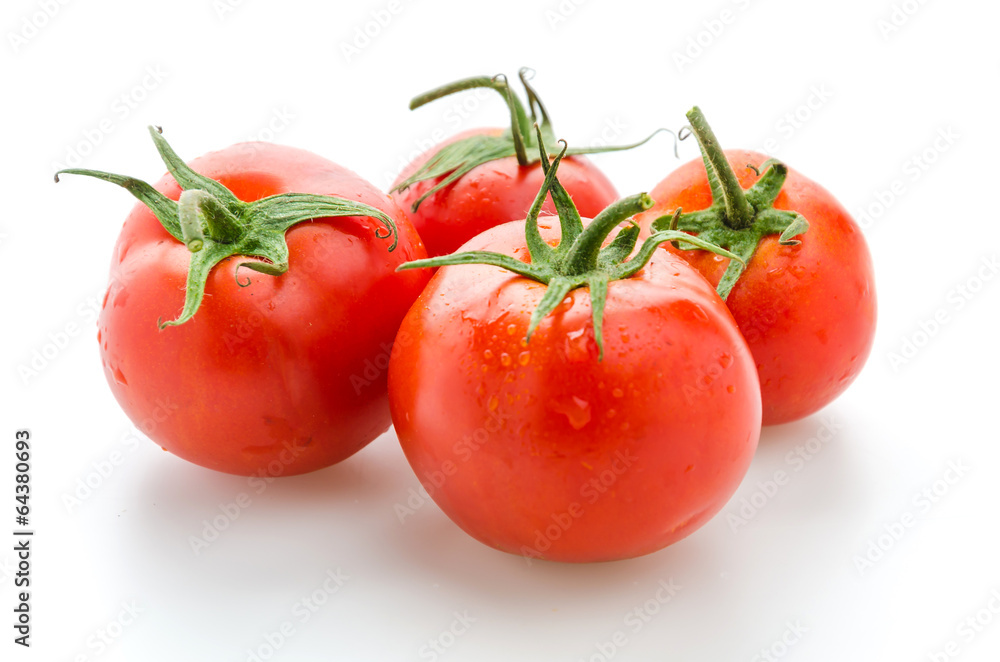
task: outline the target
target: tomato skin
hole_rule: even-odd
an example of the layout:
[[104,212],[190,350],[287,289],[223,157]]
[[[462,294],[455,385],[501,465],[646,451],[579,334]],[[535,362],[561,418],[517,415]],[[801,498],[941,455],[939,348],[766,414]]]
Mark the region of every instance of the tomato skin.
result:
[[[521,167],[514,156],[480,164],[453,183],[425,199],[414,213],[411,206],[423,195],[445,177],[419,182],[402,191],[396,191],[391,194],[398,205],[409,213],[412,222],[425,244],[430,256],[450,254],[471,238],[499,224],[524,219],[541,186],[545,175],[539,162]],[[619,197],[613,185],[601,171],[583,156],[564,157],[559,170],[559,178],[584,218],[596,215]],[[400,173],[392,188],[408,178],[442,147],[467,137],[480,134],[499,135],[503,130],[486,128],[461,132],[418,157]],[[555,207],[550,196],[543,207],[542,214],[555,214]]]
[[[347,458],[389,427],[385,368],[399,322],[428,279],[424,273],[394,271],[399,264],[426,254],[406,216],[388,197],[350,171],[306,151],[264,143],[245,143],[206,155],[190,163],[195,171],[226,184],[240,200],[250,201],[285,192],[328,194],[366,203],[387,213],[398,223],[399,244],[393,253],[387,250],[391,240],[374,237],[379,226],[373,219],[352,217],[318,219],[293,226],[286,234],[290,270],[277,278],[243,269],[238,274],[245,287],[237,283],[237,265],[252,258],[232,257],[221,262],[209,275],[202,305],[190,322],[159,330],[156,321],[173,319],[182,309],[190,252],[168,234],[147,208],[139,203],[127,217],[115,249],[108,292],[98,321],[102,363],[114,396],[135,425],[163,448],[201,466],[232,474],[291,475],[313,471]],[[181,190],[169,173],[155,187],[173,200]]]
[[[587,288],[575,289],[536,330],[529,343],[524,340],[529,319],[546,286],[494,267],[479,265],[441,267],[403,321],[390,367],[390,401],[395,429],[411,466],[436,503],[464,530],[485,544],[507,552],[567,562],[611,561],[650,553],[690,534],[718,511],[739,485],[756,447],[760,428],[760,395],[751,356],[729,313],[707,282],[678,258],[658,251],[649,264],[631,279],[610,282],[604,321],[604,358],[599,363]],[[462,250],[492,250],[526,258],[523,221],[495,227],[466,244]],[[539,223],[546,241],[559,237],[555,219],[542,217]]]
[[[871,350],[875,333],[877,305],[871,256],[862,232],[843,206],[823,187],[790,168],[784,187],[775,200],[774,208],[799,212],[810,222],[799,246],[780,246],[777,236],[766,236],[726,301],[754,356],[761,379],[764,425],[794,421],[814,413],[841,394],[859,374]],[[708,208],[712,199],[702,159],[690,161],[658,184],[650,193],[657,205],[636,218],[646,232],[654,219],[680,207],[686,212]],[[715,286],[720,280],[729,260],[704,251],[680,251],[665,243],[665,250],[680,255]],[[769,157],[753,151],[729,150],[724,151],[744,190],[760,179],[746,164],[759,166]]]

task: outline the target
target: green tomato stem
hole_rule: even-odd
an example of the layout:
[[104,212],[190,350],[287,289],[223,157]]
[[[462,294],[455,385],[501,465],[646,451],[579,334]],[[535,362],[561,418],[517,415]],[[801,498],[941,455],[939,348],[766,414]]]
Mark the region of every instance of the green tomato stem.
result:
[[718,184],[723,198],[725,213],[723,220],[730,228],[737,230],[749,227],[754,219],[754,210],[747,198],[715,135],[699,107],[695,106],[686,115],[691,125],[692,132],[695,136],[701,148],[711,181],[714,177]]

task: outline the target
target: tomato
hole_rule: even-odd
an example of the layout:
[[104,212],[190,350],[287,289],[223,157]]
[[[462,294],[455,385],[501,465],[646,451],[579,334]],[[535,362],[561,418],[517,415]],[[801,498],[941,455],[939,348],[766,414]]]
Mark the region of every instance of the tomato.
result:
[[502,224],[472,239],[456,254],[405,266],[441,266],[403,321],[390,365],[389,388],[394,426],[408,461],[434,501],[467,533],[491,547],[527,557],[572,562],[624,559],[653,552],[692,533],[718,512],[739,485],[755,450],[760,430],[760,392],[751,355],[730,314],[710,285],[680,258],[655,249],[656,243],[682,235],[665,231],[649,239],[631,261],[638,229],[626,229],[598,254],[603,238],[626,217],[652,204],[647,196],[632,196],[605,211],[583,229],[564,191],[552,190],[560,209],[560,228],[553,217],[536,218],[546,191],[544,185],[526,222]]
[[[142,182],[91,171],[69,170],[126,185],[146,204],[138,204],[127,217],[115,247],[108,289],[98,322],[101,360],[113,395],[136,426],[166,450],[201,466],[239,475],[290,475],[313,471],[345,459],[386,430],[390,424],[385,374],[392,342],[401,319],[426,282],[426,274],[394,271],[399,264],[426,254],[406,215],[384,194],[349,170],[303,150],[263,143],[238,144],[196,159],[187,168],[154,130],[159,149],[186,192],[169,173],[152,188]],[[220,206],[236,210],[242,225],[226,228]],[[185,206],[171,201],[193,198],[200,204],[185,219]],[[240,266],[274,275],[252,275]],[[390,253],[390,229],[398,243]]]
[[[510,109],[511,125],[509,129],[489,128],[464,131],[419,156],[401,172],[391,189],[394,198],[410,215],[431,256],[449,254],[474,236],[498,224],[524,219],[544,178],[543,169],[536,154],[538,146],[530,127],[536,122],[549,145],[555,141],[547,112],[529,82],[529,70],[523,68],[518,75],[527,93],[530,118],[523,105],[512,93],[504,76],[471,78],[451,83],[416,97],[411,103],[411,109],[456,92],[476,88],[494,89],[502,95]],[[615,188],[599,169],[580,155],[626,149],[642,144],[646,140],[630,145],[573,149],[562,164],[561,181],[583,216],[596,215],[619,197]],[[542,209],[549,213],[556,211],[550,199]]]
[[[780,223],[772,228],[775,233],[751,237],[746,255],[747,268],[731,270],[738,276],[725,299],[753,354],[761,382],[764,425],[782,423],[807,417],[835,399],[858,376],[872,348],[876,319],[876,298],[872,260],[862,232],[845,208],[824,188],[796,171],[755,152],[737,150],[717,151],[721,164],[709,166],[733,178],[734,184],[752,200],[754,187],[765,187],[774,193],[772,209],[796,213],[809,227],[793,241],[788,235],[806,226],[800,225],[779,237]],[[651,190],[657,205],[636,218],[643,227],[650,228],[660,218],[659,227],[669,227],[668,214],[679,207],[686,213],[708,209],[714,200],[703,159],[696,159],[676,170]],[[729,266],[729,259],[701,250],[680,250],[667,242],[663,249],[681,256],[719,289]],[[721,227],[721,235],[703,231],[698,235],[741,254],[738,234]],[[756,201],[756,224],[771,222],[769,206]],[[676,226],[685,230],[683,219]],[[693,225],[686,229],[699,233]],[[717,145],[712,134],[710,144]]]
[[[433,193],[418,205],[418,200],[445,179],[445,175],[418,182],[401,191],[391,193],[398,206],[408,210],[413,223],[432,256],[450,254],[476,235],[496,225],[525,218],[544,177],[540,164],[520,165],[515,157],[509,156],[478,165],[456,181]],[[567,157],[561,167],[560,178],[583,216],[593,217],[619,197],[613,185],[601,171],[584,157]],[[414,175],[434,154],[425,152],[402,171],[393,185],[394,189]],[[503,129],[474,129],[459,134],[439,145],[438,149],[476,135],[501,135]],[[542,210],[552,215],[556,210],[549,199]]]

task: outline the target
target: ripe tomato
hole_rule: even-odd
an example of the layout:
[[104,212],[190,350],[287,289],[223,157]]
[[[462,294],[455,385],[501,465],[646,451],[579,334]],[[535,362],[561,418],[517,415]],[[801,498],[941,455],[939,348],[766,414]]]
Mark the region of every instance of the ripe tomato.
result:
[[391,358],[389,384],[394,425],[404,451],[417,476],[442,510],[471,536],[494,548],[528,557],[573,562],[622,559],[653,552],[694,532],[724,505],[744,476],[756,447],[760,429],[760,393],[751,355],[729,312],[709,284],[680,258],[654,249],[657,243],[680,235],[666,232],[649,239],[629,263],[638,234],[636,227],[624,230],[598,254],[603,238],[626,217],[653,203],[645,195],[628,198],[598,216],[584,230],[564,192],[553,182],[562,228],[553,226],[555,218],[536,219],[547,188],[543,187],[527,221],[500,225],[467,242],[462,252],[405,266],[442,266],[402,322],[399,337],[408,339]]
[[[538,144],[531,129],[532,123],[537,122],[546,141],[554,143],[552,126],[545,109],[529,82],[530,70],[522,69],[518,74],[527,94],[530,118],[503,76],[471,78],[451,83],[416,97],[411,103],[411,109],[456,92],[476,88],[494,89],[504,97],[511,113],[511,127],[505,130],[497,128],[473,129],[460,133],[418,157],[403,170],[391,189],[394,198],[410,215],[431,256],[449,254],[474,236],[501,223],[524,219],[545,176],[537,156]],[[631,145],[572,149],[562,164],[561,182],[584,217],[596,215],[619,196],[606,176],[590,162],[578,155],[627,149],[643,144],[645,140]],[[555,213],[550,199],[542,210]]]
[[[413,175],[435,154],[428,152],[417,158],[402,171],[393,185],[393,198],[401,208],[410,210],[410,217],[431,256],[450,254],[473,237],[496,225],[525,218],[544,177],[540,164],[520,165],[514,155],[480,164],[452,183],[433,193],[418,204],[418,200],[443,181],[446,175],[419,181],[402,190],[395,190]],[[593,217],[619,197],[613,185],[595,165],[584,157],[568,157],[561,166],[560,178],[583,216]],[[499,136],[504,130],[496,128],[465,131],[442,143],[436,149],[476,136]],[[543,207],[544,212],[554,215],[555,209],[550,199]]]
[[[114,396],[134,424],[165,449],[201,466],[233,474],[290,475],[312,471],[345,459],[386,430],[390,423],[386,387],[386,368],[393,339],[401,319],[428,279],[425,274],[394,271],[400,263],[426,254],[404,213],[384,194],[348,170],[308,152],[266,143],[239,144],[194,160],[188,169],[154,130],[153,135],[171,171],[152,188],[142,182],[91,171],[73,171],[125,185],[152,208],[139,203],[127,217],[113,253],[109,287],[99,319],[100,356]],[[186,228],[179,182],[187,189],[208,190],[216,202],[200,200],[199,223]],[[227,230],[215,205],[237,209],[242,236],[222,241]],[[393,227],[399,243],[391,253],[387,230]],[[157,320],[175,317],[184,306],[180,318],[157,326]],[[241,266],[274,275],[249,275]],[[201,250],[190,253],[184,241]]]
[[[703,159],[690,161],[663,180],[650,192],[657,205],[636,218],[645,229],[669,227],[667,214],[679,208],[685,212],[676,226],[726,247],[745,258],[746,270],[731,270],[727,304],[750,347],[760,376],[764,425],[794,421],[815,412],[836,398],[859,374],[871,350],[876,322],[876,298],[871,258],[864,236],[847,211],[827,190],[798,172],[753,151],[720,150],[712,134],[708,143],[721,164],[709,166],[732,180],[752,203],[756,217],[752,224],[774,224],[762,237],[752,225],[743,232],[750,233],[748,252],[741,251],[739,233],[725,227],[713,228],[699,219],[697,214],[714,203]],[[724,294],[728,259],[700,250],[680,250],[667,242],[664,250],[680,255]],[[793,221],[794,211],[808,222],[808,229],[793,242],[790,235],[806,227],[800,224],[789,231],[770,214],[783,209],[786,221]],[[770,191],[773,207],[753,194],[754,189]],[[693,211],[693,222],[686,226],[683,218]]]

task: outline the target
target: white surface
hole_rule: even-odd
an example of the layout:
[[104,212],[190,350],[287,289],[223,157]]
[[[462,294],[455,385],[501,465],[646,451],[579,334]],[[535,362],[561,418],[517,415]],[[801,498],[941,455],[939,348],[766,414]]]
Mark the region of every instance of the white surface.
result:
[[[893,1],[656,3],[576,1],[480,3],[428,0],[345,3],[232,1],[233,11],[218,16],[219,2],[68,1],[16,52],[10,41],[46,2],[7,0],[1,14],[2,124],[0,254],[4,281],[2,426],[7,450],[20,426],[34,432],[34,646],[26,651],[12,644],[12,544],[0,544],[4,660],[202,660],[242,662],[290,622],[274,660],[433,660],[428,640],[447,641],[457,611],[475,619],[440,660],[608,660],[618,631],[615,660],[755,660],[763,648],[786,660],[996,660],[1000,654],[1000,613],[990,613],[991,591],[1000,590],[1000,452],[996,423],[1000,279],[994,278],[960,308],[953,292],[1000,250],[996,203],[975,196],[996,195],[998,4],[987,2],[894,2],[915,14],[886,38],[878,25],[893,14]],[[312,475],[276,481],[258,495],[246,480],[208,472],[127,436],[131,427],[103,383],[91,307],[102,295],[113,242],[132,199],[112,186],[78,178],[53,186],[53,167],[103,123],[108,128],[83,165],[157,179],[163,170],[144,128],[157,123],[186,159],[253,136],[304,147],[346,165],[382,186],[431,135],[506,122],[499,98],[457,97],[411,113],[405,107],[411,95],[462,76],[514,71],[530,64],[559,134],[573,143],[638,139],[656,126],[680,127],[687,107],[701,105],[726,147],[759,147],[772,138],[778,155],[834,192],[853,212],[874,203],[898,180],[896,200],[865,229],[876,263],[880,316],[876,346],[865,372],[847,393],[818,416],[765,432],[748,478],[723,514],[689,538],[657,554],[628,562],[581,566],[534,563],[494,551],[465,536],[431,503],[400,522],[394,509],[417,485],[391,431],[344,464]],[[678,164],[666,136],[634,152],[595,157],[624,195],[650,188]],[[193,555],[188,539],[244,491],[253,501],[207,550]],[[727,518],[781,469],[790,477],[746,525],[734,530]],[[23,382],[17,369],[71,324],[81,329],[35,379]],[[888,356],[940,310],[949,319],[907,364],[894,368]],[[62,499],[117,449],[124,461],[71,513]],[[872,568],[859,573],[855,557],[909,512],[915,519]],[[694,62],[679,71],[673,58],[726,9],[728,22]],[[398,11],[349,63],[340,46],[390,5]],[[914,496],[944,477],[952,461],[969,468],[929,510]],[[13,457],[5,450],[1,485],[4,540],[12,529]],[[949,128],[958,136],[918,178],[911,162]],[[141,612],[105,650],[97,638],[133,599]],[[800,465],[787,457],[834,419],[834,437]],[[327,572],[339,569],[350,577],[333,596],[322,593]],[[810,100],[816,108],[792,131],[782,117]],[[681,587],[666,605],[655,602],[661,579]],[[313,614],[298,603],[318,590],[327,603]],[[988,623],[976,631],[960,622],[977,614]],[[650,602],[648,622],[626,616]],[[681,145],[682,161],[696,156],[693,140]],[[941,657],[951,639],[961,653]],[[460,120],[462,103],[476,107]]]

